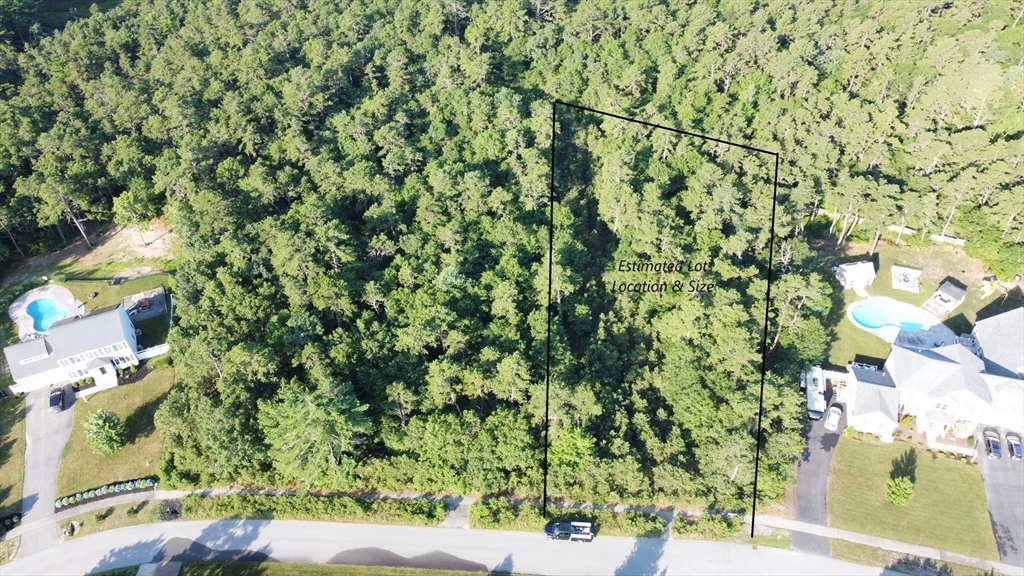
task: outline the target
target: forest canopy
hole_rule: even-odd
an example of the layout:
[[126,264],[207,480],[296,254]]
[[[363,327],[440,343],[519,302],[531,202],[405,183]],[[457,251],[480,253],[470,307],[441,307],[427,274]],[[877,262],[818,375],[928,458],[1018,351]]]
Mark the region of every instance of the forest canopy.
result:
[[[1020,195],[1024,154],[1024,62],[1019,5],[1012,2],[768,2],[753,8],[735,2],[478,1],[129,0],[31,41],[5,31],[0,52],[0,265],[51,249],[101,223],[135,224],[166,213],[181,241],[174,297],[180,319],[171,335],[177,383],[156,417],[167,441],[161,473],[168,482],[298,485],[315,490],[372,489],[539,494],[543,446],[551,101],[557,99],[780,152],[775,252],[786,260],[768,262],[764,222],[751,222],[751,233],[709,225],[695,239],[706,251],[735,255],[719,265],[746,288],[650,311],[646,323],[587,312],[585,278],[563,277],[566,297],[552,309],[566,335],[596,333],[606,349],[552,387],[551,465],[559,496],[596,501],[702,500],[748,506],[761,339],[766,330],[771,353],[765,385],[760,498],[779,498],[801,447],[802,401],[793,384],[798,369],[823,357],[830,288],[800,231],[818,208],[836,219],[837,236],[871,239],[893,224],[916,229],[903,240],[920,243],[936,233],[967,238],[967,248],[1003,279],[1021,273],[1024,215]],[[626,170],[638,196],[693,210],[705,196],[722,203],[714,208],[743,222],[742,178],[760,167],[714,146],[695,148],[597,126],[581,146],[596,153],[593,217],[618,234],[635,214],[661,211],[638,200],[636,211],[599,196],[610,165]],[[764,326],[765,280],[749,271],[773,269],[769,324]],[[557,209],[555,224],[571,230],[569,208]],[[659,360],[648,369],[629,359],[642,352]],[[633,235],[622,241],[653,246],[659,239]]]

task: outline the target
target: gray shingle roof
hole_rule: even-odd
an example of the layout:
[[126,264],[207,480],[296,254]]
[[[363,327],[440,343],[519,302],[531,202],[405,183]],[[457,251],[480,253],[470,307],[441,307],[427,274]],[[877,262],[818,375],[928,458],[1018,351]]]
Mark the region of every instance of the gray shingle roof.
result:
[[986,319],[978,321],[972,334],[976,337],[982,348],[987,372],[1004,376],[1020,378],[1024,375],[1024,306]]
[[938,291],[943,292],[951,298],[958,301],[962,301],[966,296],[966,289],[948,280],[939,287]]
[[[4,353],[14,381],[43,373],[58,368],[58,360],[126,340],[119,317],[119,305],[78,318],[55,324],[41,337],[4,348]],[[21,365],[21,361],[43,354],[44,347],[49,354],[45,358]]]
[[899,406],[899,394],[886,373],[854,368],[854,373],[857,379],[857,384],[855,389],[852,415],[861,416],[878,412],[893,422],[897,422]]
[[929,350],[912,350],[895,345],[884,367],[898,388],[923,393],[932,399],[961,392],[968,392],[987,404],[991,405],[992,399],[988,386],[979,374],[984,368],[982,361],[961,344],[953,344]]

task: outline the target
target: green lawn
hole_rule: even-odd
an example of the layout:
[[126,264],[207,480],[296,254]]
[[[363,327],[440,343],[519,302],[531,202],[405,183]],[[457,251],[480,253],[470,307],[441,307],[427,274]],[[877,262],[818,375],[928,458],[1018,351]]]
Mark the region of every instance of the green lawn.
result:
[[61,521],[57,523],[58,534],[62,534],[73,523],[75,527],[73,535],[62,537],[66,540],[77,538],[107,530],[111,530],[124,527],[158,522],[159,518],[160,501],[143,501],[142,502],[112,506],[97,511],[80,514]]
[[[125,282],[117,286],[112,286],[106,281],[65,281],[61,285],[69,289],[77,299],[85,304],[87,312],[121,303],[123,297],[138,293],[144,290],[149,290],[160,286],[169,287],[172,281],[171,275],[166,274],[157,274]],[[98,295],[94,298],[89,300],[88,295],[94,292]]]
[[21,512],[21,503],[23,491],[24,459],[26,446],[25,441],[25,398],[8,397],[0,400],[0,517]]
[[[156,474],[161,453],[162,437],[153,426],[153,415],[173,384],[174,372],[170,367],[155,370],[139,382],[99,392],[76,403],[71,436],[62,455],[58,477],[57,495],[62,496],[115,481],[132,479]],[[125,422],[129,430],[128,444],[110,456],[101,456],[94,453],[84,436],[84,421],[89,414],[100,409],[111,410]]]
[[199,562],[185,562],[180,572],[180,576],[389,576],[466,576],[480,572],[473,572],[377,566],[361,566],[337,564],[324,565],[320,564],[307,564],[272,562],[263,563],[257,562],[224,562],[203,561]]
[[[1004,303],[1002,294],[997,292],[982,299],[983,288],[981,279],[984,274],[981,263],[953,247],[945,246],[914,247],[906,246],[898,248],[880,243],[876,254],[878,265],[877,275],[867,292],[873,296],[885,296],[917,306],[927,301],[946,277],[955,278],[968,287],[966,299],[944,322],[955,334],[970,332],[978,316],[987,317],[1021,306],[1022,300],[1019,292],[1012,294]],[[885,360],[891,347],[881,339],[855,326],[844,314],[836,329],[836,338],[828,351],[828,363],[841,368],[851,361]],[[891,268],[893,263],[922,269],[919,294],[893,289],[891,281]],[[851,244],[846,248],[843,261],[851,260],[853,255],[862,254],[866,257],[871,245]],[[851,290],[842,292],[844,309],[860,298]]]
[[915,493],[906,509],[897,507],[886,500],[885,493],[893,461],[913,448],[908,444],[899,441],[888,445],[860,441],[842,436],[834,451],[827,489],[827,509],[830,526],[847,530],[956,552],[974,557],[999,561],[999,557],[989,518],[985,493],[979,468],[956,460],[941,458],[933,460],[929,453],[917,449]]
[[832,557],[842,560],[868,566],[874,566],[886,568],[906,574],[920,574],[948,576],[995,576],[1000,573],[984,572],[976,568],[903,554],[832,538],[831,543]]

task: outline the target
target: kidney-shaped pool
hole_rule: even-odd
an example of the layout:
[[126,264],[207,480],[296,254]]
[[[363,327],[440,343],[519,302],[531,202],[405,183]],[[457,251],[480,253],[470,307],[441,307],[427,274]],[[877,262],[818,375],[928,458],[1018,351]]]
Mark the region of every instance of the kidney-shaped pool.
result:
[[850,309],[851,317],[856,324],[865,329],[870,330],[878,329],[887,326],[893,326],[905,331],[911,331],[925,329],[937,323],[938,319],[932,315],[912,305],[886,297],[872,297],[853,304]]
[[56,322],[61,319],[68,317],[69,313],[65,310],[58,307],[55,301],[51,298],[39,298],[29,303],[25,309],[27,314],[33,318],[33,328],[38,332],[45,332]]

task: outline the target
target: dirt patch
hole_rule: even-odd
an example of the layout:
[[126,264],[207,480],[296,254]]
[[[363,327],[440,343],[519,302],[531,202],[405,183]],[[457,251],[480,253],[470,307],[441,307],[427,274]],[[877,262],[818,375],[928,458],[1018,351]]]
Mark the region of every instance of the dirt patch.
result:
[[146,262],[173,260],[173,244],[176,238],[165,219],[157,219],[150,223],[147,230],[141,232],[138,227],[120,227],[110,224],[88,238],[94,246],[91,250],[81,238],[66,248],[54,253],[28,259],[0,280],[0,286],[17,285],[37,278],[48,273],[60,272],[69,275],[81,274],[87,275],[92,271],[100,270],[103,275],[115,275],[129,279],[159,272],[161,268]]

